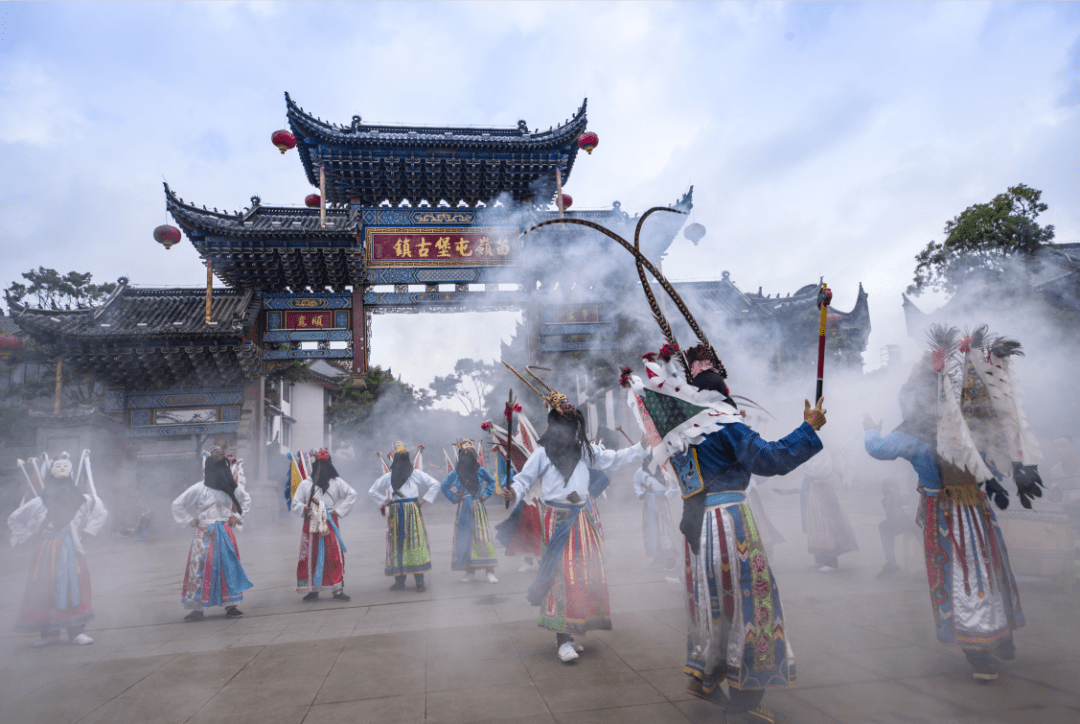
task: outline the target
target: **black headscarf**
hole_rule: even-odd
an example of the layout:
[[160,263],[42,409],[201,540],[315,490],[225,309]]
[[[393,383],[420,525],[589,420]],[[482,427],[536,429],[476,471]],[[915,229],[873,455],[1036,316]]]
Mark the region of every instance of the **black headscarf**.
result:
[[391,467],[391,485],[395,494],[397,494],[402,485],[406,483],[413,473],[413,467],[407,452],[399,452],[394,455]]
[[328,458],[324,460],[315,459],[313,466],[312,483],[326,494],[331,479],[339,476],[331,460]]
[[543,447],[548,458],[564,478],[564,487],[568,482],[578,463],[584,457],[587,461],[587,465],[591,466],[594,462],[592,448],[588,440],[584,418],[580,411],[574,409],[566,414],[551,410],[548,415],[548,427],[544,434],[539,438],[538,443]]
[[80,492],[71,476],[55,477],[50,474],[42,495],[42,500],[47,510],[44,526],[47,527],[51,524],[53,530],[59,530],[71,523],[80,508],[86,501],[85,496]]
[[474,496],[478,494],[480,487],[478,473],[480,466],[475,450],[469,449],[463,449],[459,451],[457,463],[455,467],[459,480],[469,494]]
[[211,457],[207,457],[204,466],[204,485],[208,488],[225,492],[235,506],[236,513],[240,512],[242,508],[235,495],[237,484],[233,477],[228,459],[215,460]]

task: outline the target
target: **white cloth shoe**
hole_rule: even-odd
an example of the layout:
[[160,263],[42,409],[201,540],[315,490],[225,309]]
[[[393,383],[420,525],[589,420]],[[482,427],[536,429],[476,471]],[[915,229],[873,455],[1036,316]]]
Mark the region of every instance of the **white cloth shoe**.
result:
[[461,580],[463,582],[469,582],[473,581],[473,571],[467,571]]
[[575,652],[580,653],[584,652],[585,648],[584,646],[580,644],[575,642],[571,642],[571,646],[572,646]]
[[58,644],[61,642],[59,636],[49,636],[41,638],[32,644],[33,647],[38,648]]
[[517,569],[517,573],[521,573],[529,571],[532,567],[532,565],[528,563],[525,563]]
[[558,651],[558,655],[561,661],[565,663],[570,663],[578,658],[578,654],[573,644],[569,642],[560,645]]
[[493,573],[489,571],[486,575],[488,582],[492,584],[498,583],[498,580]]
[[69,643],[73,645],[88,645],[93,643],[93,639],[85,633],[81,633],[69,640]]

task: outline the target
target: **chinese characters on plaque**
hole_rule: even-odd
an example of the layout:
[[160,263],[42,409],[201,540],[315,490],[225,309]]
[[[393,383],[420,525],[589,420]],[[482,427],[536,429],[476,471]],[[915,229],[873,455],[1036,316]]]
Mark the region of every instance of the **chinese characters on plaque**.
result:
[[429,233],[423,230],[404,229],[380,231],[369,230],[367,237],[368,263],[374,265],[394,266],[403,265],[424,266],[517,263],[517,231],[508,229],[474,230],[467,232],[455,232],[451,230],[439,230]]
[[553,314],[553,323],[558,324],[589,323],[599,323],[601,320],[601,314],[600,305],[594,304],[584,304],[582,305],[568,305],[556,306],[552,308]]

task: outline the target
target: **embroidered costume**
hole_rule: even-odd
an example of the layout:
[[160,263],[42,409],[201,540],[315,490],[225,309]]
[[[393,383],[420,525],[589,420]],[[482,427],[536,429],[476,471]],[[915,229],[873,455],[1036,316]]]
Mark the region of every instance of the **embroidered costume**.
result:
[[[414,468],[409,459],[408,449],[402,442],[395,442],[390,472],[378,478],[369,490],[370,496],[380,505],[380,509],[387,518],[387,538],[385,574],[396,578],[391,590],[403,590],[407,574],[414,574],[418,593],[425,590],[424,573],[432,569],[426,530],[420,508],[421,502],[433,503],[439,491],[439,482],[418,468]],[[420,485],[425,485],[429,490],[420,498]]]
[[[968,379],[958,400],[948,368],[956,351],[956,330],[934,327],[931,334],[935,353],[918,365],[900,392],[904,423],[885,437],[868,420],[864,445],[869,455],[881,460],[906,459],[918,475],[922,497],[918,518],[922,526],[928,579],[938,641],[959,645],[972,665],[975,678],[986,682],[998,676],[991,656],[1011,661],[1016,652],[1011,632],[1025,623],[1005,544],[989,497],[1000,508],[1008,507],[1008,495],[985,462],[996,462],[995,469],[1027,466],[1013,475],[1022,501],[1041,494],[1035,463],[1039,451],[1032,444],[1023,458],[1018,440],[1027,420],[1013,415],[1012,437],[993,426],[990,406],[979,409],[979,391],[972,392],[973,380]],[[983,328],[960,343],[966,369],[971,373],[971,350],[985,347],[992,363],[996,356]],[[988,444],[998,449],[982,452]],[[1015,411],[1018,402],[1009,400]]]
[[253,587],[241,564],[232,521],[239,522],[250,509],[251,500],[244,488],[238,486],[220,448],[214,447],[204,465],[204,480],[191,486],[172,503],[172,514],[177,523],[196,527],[196,533],[191,544],[183,582],[181,601],[183,606],[192,611],[185,620],[194,621],[202,620],[205,607],[225,606],[227,618],[242,616],[236,605],[243,600],[243,592]]
[[452,570],[466,572],[464,581],[470,581],[476,569],[485,569],[489,583],[498,583],[493,571],[497,563],[495,545],[484,501],[495,493],[496,479],[480,464],[473,441],[461,440],[454,444],[458,449],[458,459],[455,467],[442,482],[440,488],[444,496],[452,502],[457,502],[453,542]]
[[305,601],[316,601],[321,590],[332,591],[334,600],[349,601],[350,597],[343,592],[344,555],[346,549],[340,535],[340,519],[348,515],[358,499],[357,492],[338,476],[327,450],[323,449],[316,453],[310,476],[298,484],[289,507],[290,511],[303,518],[299,558],[296,573],[296,592],[306,592]]
[[39,646],[58,643],[61,629],[66,629],[70,644],[90,644],[94,640],[83,632],[86,624],[94,618],[91,601],[91,582],[80,532],[96,535],[103,526],[108,514],[102,501],[96,494],[87,495],[80,493],[71,475],[71,462],[64,457],[52,463],[43,491],[17,508],[8,518],[12,547],[37,536],[40,542],[32,560],[23,601],[16,619],[15,632],[40,633]]
[[538,441],[539,447],[532,453],[510,485],[515,497],[523,498],[534,485],[539,487],[539,506],[543,552],[537,576],[527,592],[527,600],[531,605],[540,607],[539,626],[555,632],[560,660],[566,662],[576,660],[583,647],[574,643],[572,636],[594,630],[609,630],[611,626],[609,598],[603,562],[603,540],[590,495],[591,469],[612,470],[641,460],[646,455],[640,444],[618,451],[605,450],[589,443],[585,435],[585,418],[561,395],[536,378],[549,392],[543,396],[550,409],[547,430]]

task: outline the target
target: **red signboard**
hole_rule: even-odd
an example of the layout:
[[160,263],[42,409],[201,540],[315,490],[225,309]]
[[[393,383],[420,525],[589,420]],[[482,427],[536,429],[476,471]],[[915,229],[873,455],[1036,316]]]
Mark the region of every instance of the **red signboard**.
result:
[[559,324],[582,323],[599,323],[601,319],[600,305],[588,304],[586,305],[573,305],[557,306],[553,308],[554,323]]
[[516,263],[518,258],[517,229],[423,229],[409,228],[405,229],[369,229],[366,236],[368,264],[376,266],[466,266]]
[[286,311],[283,316],[283,329],[293,330],[324,329],[334,329],[333,312],[329,311],[316,312],[298,311]]

